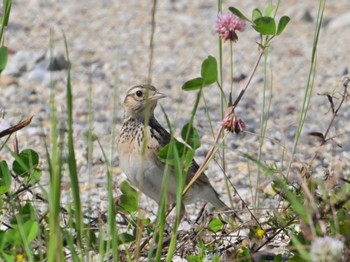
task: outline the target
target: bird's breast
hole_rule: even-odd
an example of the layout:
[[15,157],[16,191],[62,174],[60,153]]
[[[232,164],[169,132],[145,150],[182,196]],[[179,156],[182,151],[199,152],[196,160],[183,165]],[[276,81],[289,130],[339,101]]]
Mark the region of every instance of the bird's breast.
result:
[[[117,150],[118,150],[119,160],[120,165],[123,171],[133,185],[137,186],[143,178],[145,173],[149,170],[151,170],[157,166],[161,168],[163,164],[158,160],[158,153],[161,147],[161,146],[157,138],[158,133],[151,131],[150,127],[147,127],[146,133],[143,125],[138,125],[138,127],[130,125],[123,125],[118,141]],[[145,135],[147,138],[145,141]]]

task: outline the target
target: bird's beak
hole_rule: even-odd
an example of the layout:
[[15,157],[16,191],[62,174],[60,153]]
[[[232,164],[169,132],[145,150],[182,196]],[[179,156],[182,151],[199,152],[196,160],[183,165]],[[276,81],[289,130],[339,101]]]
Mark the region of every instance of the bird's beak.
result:
[[159,92],[158,92],[153,95],[149,97],[150,102],[151,101],[154,101],[159,99],[167,97],[166,96],[166,95]]

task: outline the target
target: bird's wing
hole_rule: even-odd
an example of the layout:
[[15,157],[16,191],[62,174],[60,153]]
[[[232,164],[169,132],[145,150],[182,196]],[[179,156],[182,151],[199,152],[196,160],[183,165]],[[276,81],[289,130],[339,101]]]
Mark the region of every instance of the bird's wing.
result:
[[[190,181],[193,177],[199,168],[199,166],[195,160],[193,160],[191,165],[188,171],[187,175],[187,179],[186,184],[190,182]],[[201,184],[205,184],[206,185],[210,184],[208,177],[206,176],[204,172],[202,172],[202,173],[196,181],[197,182]]]
[[[151,128],[151,135],[155,136],[161,146],[162,147],[163,147],[169,143],[171,139],[171,137],[170,133],[159,124],[157,120],[153,117],[150,120],[149,125]],[[152,134],[152,129],[154,133],[155,132],[156,133]]]
[[[150,127],[157,131],[159,133],[160,137],[161,138],[159,142],[162,147],[163,147],[169,143],[171,139],[171,136],[169,132],[161,126],[155,118],[151,118],[153,119],[150,119]],[[195,160],[193,160],[187,174],[186,184],[189,183],[192,178],[199,168],[199,166]],[[205,174],[206,173],[202,173],[197,180],[198,183],[203,184],[210,184],[209,180]]]

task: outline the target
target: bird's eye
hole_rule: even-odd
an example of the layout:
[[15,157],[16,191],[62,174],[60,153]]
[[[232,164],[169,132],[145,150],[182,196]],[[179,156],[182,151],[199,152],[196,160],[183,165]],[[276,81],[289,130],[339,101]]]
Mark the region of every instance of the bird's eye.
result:
[[136,96],[141,97],[142,97],[143,93],[143,92],[139,90],[136,92]]

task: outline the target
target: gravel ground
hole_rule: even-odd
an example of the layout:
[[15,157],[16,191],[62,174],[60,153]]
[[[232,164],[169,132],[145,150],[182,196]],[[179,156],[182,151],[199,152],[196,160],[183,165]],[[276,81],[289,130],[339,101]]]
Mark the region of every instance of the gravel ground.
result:
[[[91,172],[86,162],[86,141],[83,134],[88,130],[89,87],[92,91],[93,103],[93,131],[98,136],[107,152],[112,152],[115,147],[112,134],[120,127],[123,113],[121,103],[126,91],[130,86],[145,82],[148,72],[152,1],[71,1],[21,0],[14,1],[5,41],[11,52],[8,65],[0,80],[1,93],[0,100],[0,110],[7,113],[0,120],[0,130],[18,122],[21,118],[34,114],[32,125],[17,134],[21,149],[31,147],[43,153],[42,127],[48,135],[50,124],[50,81],[54,85],[58,115],[64,124],[65,102],[65,84],[67,63],[64,58],[64,44],[62,32],[66,35],[71,60],[75,115],[74,130],[82,191],[85,203],[97,211],[106,209],[106,184],[105,167],[101,151],[96,144],[94,151],[94,164]],[[154,55],[152,67],[152,83],[169,97],[161,102],[178,131],[188,121],[196,93],[185,93],[180,89],[184,82],[199,75],[201,63],[208,55],[218,56],[217,37],[215,31],[216,1],[160,0],[157,9]],[[283,34],[272,42],[268,62],[273,74],[273,92],[270,115],[262,160],[280,164],[284,146],[287,160],[290,154],[308,74],[315,20],[318,6],[317,1],[286,0],[281,3],[279,14],[289,15],[292,20]],[[327,2],[318,50],[315,87],[306,124],[296,156],[301,161],[307,161],[317,148],[318,143],[315,138],[305,135],[311,131],[324,131],[331,117],[326,97],[317,95],[327,92],[341,91],[342,80],[349,70],[350,38],[350,2],[345,0]],[[261,65],[237,111],[246,123],[248,133],[243,136],[231,135],[227,141],[227,153],[228,175],[249,203],[254,185],[256,171],[252,168],[248,176],[247,160],[241,154],[257,155],[259,141],[258,137],[263,85],[263,66]],[[346,172],[350,158],[348,134],[350,130],[349,103],[339,112],[331,135],[340,135],[335,140],[342,148],[331,145],[325,147],[317,161],[317,169],[320,174],[325,167],[335,173]],[[248,27],[245,32],[239,33],[239,40],[234,46],[234,58],[235,76],[248,75],[258,55],[256,34]],[[202,160],[213,140],[202,103],[195,121],[199,128],[203,144],[198,153],[198,162]],[[218,88],[213,86],[205,90],[205,94],[214,125],[218,126],[220,121],[220,101]],[[224,194],[225,188],[219,167],[213,161],[207,173],[213,184]],[[249,15],[256,6],[256,0],[243,1],[224,1],[224,11],[229,6],[235,6]],[[229,90],[229,44],[224,44],[224,62],[225,92]],[[118,165],[117,153],[113,153],[113,159],[116,187],[124,178]],[[55,71],[48,71],[50,44],[56,63]],[[245,82],[241,81],[234,84],[236,97]],[[69,181],[66,177],[62,188],[69,191]],[[8,158],[4,148],[0,153],[0,158]],[[159,109],[157,114],[161,122],[166,123]],[[116,123],[112,123],[112,114],[116,113]],[[259,1],[259,7],[263,7],[267,1]],[[223,194],[223,198],[227,203],[228,197]],[[113,112],[114,102],[117,110]]]

